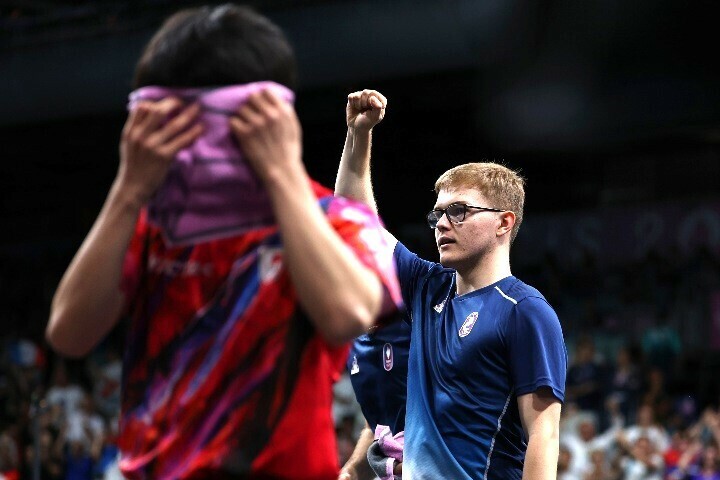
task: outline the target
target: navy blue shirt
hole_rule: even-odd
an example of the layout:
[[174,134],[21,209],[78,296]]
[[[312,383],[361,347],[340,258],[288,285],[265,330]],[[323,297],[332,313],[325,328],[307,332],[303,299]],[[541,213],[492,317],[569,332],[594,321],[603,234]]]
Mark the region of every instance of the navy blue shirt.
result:
[[410,327],[408,323],[399,320],[358,337],[354,342],[347,363],[348,369],[357,400],[368,423],[373,431],[378,424],[389,426],[394,434],[404,431],[405,423],[408,359],[410,344]]
[[408,374],[408,386],[403,473],[413,480],[446,478],[456,480],[485,479],[521,479],[527,445],[518,410],[517,397],[547,386],[560,401],[564,400],[567,355],[560,323],[554,311],[538,291],[512,276],[480,289],[460,296],[456,295],[455,271],[421,259],[398,243],[395,254],[403,297],[412,319],[412,338]]

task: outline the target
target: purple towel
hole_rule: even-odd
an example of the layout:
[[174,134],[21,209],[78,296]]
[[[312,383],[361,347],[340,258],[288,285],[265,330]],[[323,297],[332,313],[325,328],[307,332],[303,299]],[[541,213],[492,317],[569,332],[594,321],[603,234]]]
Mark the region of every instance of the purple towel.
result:
[[375,474],[382,480],[392,480],[396,478],[394,474],[394,465],[396,460],[402,462],[403,460],[404,432],[393,435],[391,429],[387,426],[377,424],[374,436],[375,440],[368,450],[368,461]]
[[291,104],[294,100],[293,91],[273,82],[258,82],[242,85],[230,86],[213,89],[183,88],[177,89],[151,86],[140,88],[130,94],[128,107],[131,111],[141,99],[155,101],[174,95],[187,103],[199,102],[201,106],[200,120],[204,126],[204,132],[192,145],[178,152],[165,180],[149,203],[148,210],[150,223],[160,226],[169,245],[180,245],[210,240],[229,236],[274,223],[274,218],[267,193],[249,165],[245,162],[231,131],[228,120],[247,99],[250,94],[266,89],[270,89]]

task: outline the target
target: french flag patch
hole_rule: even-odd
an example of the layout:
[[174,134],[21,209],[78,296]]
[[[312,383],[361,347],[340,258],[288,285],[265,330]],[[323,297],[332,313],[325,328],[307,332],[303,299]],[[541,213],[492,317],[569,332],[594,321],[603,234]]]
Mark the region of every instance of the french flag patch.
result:
[[458,333],[460,338],[466,337],[471,331],[477,320],[478,316],[478,312],[473,312],[469,314],[463,323]]

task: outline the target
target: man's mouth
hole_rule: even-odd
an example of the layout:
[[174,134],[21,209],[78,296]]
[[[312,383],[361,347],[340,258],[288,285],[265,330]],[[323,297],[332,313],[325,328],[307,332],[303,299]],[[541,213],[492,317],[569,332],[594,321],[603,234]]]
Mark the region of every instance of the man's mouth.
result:
[[452,239],[448,237],[440,237],[437,241],[438,248],[451,243],[455,243],[455,240]]

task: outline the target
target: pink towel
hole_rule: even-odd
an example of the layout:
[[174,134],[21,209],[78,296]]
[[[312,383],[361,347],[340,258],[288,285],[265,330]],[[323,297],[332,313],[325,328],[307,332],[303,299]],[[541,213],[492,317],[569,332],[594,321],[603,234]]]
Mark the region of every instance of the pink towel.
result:
[[294,100],[293,91],[273,82],[258,82],[243,85],[229,86],[212,89],[184,88],[177,89],[151,86],[140,88],[130,94],[128,107],[131,111],[141,100],[157,101],[170,96],[176,96],[187,103],[198,102],[201,106],[200,121],[204,126],[204,133],[192,145],[178,152],[165,181],[153,197],[148,207],[149,221],[161,227],[167,242],[172,245],[189,244],[233,235],[252,229],[273,224],[274,220],[269,200],[263,187],[248,164],[243,160],[243,156],[231,132],[228,120],[247,99],[250,94],[266,89],[270,89],[291,104]]
[[392,480],[395,478],[394,473],[394,466],[395,460],[403,462],[404,431],[394,435],[388,426],[378,424],[376,427],[374,437],[380,448],[387,458],[385,462],[385,470],[386,476],[380,477],[383,480]]

